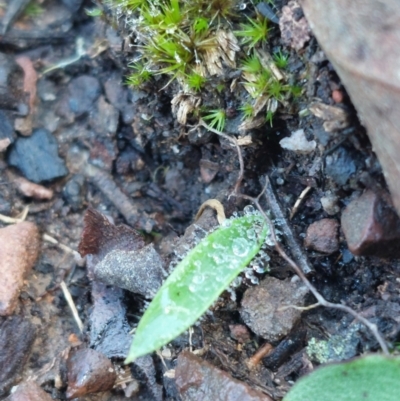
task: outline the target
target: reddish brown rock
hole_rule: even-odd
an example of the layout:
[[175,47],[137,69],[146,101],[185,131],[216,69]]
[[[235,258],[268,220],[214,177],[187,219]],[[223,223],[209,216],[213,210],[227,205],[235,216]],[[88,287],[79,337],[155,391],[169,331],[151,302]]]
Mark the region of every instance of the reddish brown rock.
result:
[[336,220],[327,218],[315,222],[310,225],[307,230],[306,237],[304,243],[306,248],[314,250],[320,252],[324,253],[329,254],[336,252],[339,248],[339,244],[338,233],[339,224]]
[[202,159],[200,161],[200,172],[202,181],[207,184],[211,182],[215,177],[219,170],[219,164],[208,160]]
[[273,401],[270,397],[249,387],[246,383],[240,381],[233,378],[227,373],[216,368],[188,351],[184,351],[179,355],[175,374],[176,385],[179,391],[183,401],[203,401],[207,400],[218,401]]
[[13,393],[5,400],[10,401],[52,401],[52,397],[38,386],[35,382],[26,382],[19,385],[14,393]]
[[38,229],[36,225],[30,222],[23,222],[0,229],[0,302],[0,316],[7,316],[13,313],[17,305],[18,297],[22,287],[25,276],[33,266],[39,253],[40,245],[40,237]]
[[349,250],[354,254],[360,256],[400,257],[400,220],[395,211],[384,199],[369,189],[360,197],[351,202],[342,213],[341,221],[342,229],[346,238]]
[[82,349],[71,353],[67,362],[68,378],[67,398],[70,399],[93,393],[105,391],[112,389],[116,379],[116,372],[110,360],[102,354],[92,349]]

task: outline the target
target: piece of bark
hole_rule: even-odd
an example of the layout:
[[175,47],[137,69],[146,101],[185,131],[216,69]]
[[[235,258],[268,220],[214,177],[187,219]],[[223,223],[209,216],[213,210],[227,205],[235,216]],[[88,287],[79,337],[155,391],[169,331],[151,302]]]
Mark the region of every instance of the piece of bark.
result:
[[106,217],[93,209],[89,209],[86,213],[84,219],[84,229],[79,247],[80,256],[94,255],[88,259],[89,277],[110,285],[122,288],[141,295],[147,298],[151,298],[161,285],[164,273],[162,260],[152,245],[145,245],[142,236],[131,228],[122,225],[116,226],[109,222]]
[[16,315],[8,318],[0,318],[0,397],[6,393],[15,382],[19,380],[19,375],[28,359],[29,359],[31,348],[36,337],[36,328],[28,319],[20,315]]

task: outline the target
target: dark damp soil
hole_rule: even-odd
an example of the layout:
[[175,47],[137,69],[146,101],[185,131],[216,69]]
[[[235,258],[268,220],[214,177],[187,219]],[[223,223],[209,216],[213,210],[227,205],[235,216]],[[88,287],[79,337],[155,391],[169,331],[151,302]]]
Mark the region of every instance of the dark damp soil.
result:
[[[178,124],[171,108],[174,84],[161,91],[162,79],[134,90],[124,84],[129,56],[122,45],[126,39],[123,33],[100,18],[89,17],[84,10],[93,6],[89,1],[49,1],[42,5],[47,11],[31,17],[21,16],[0,39],[1,75],[7,77],[1,84],[0,140],[8,138],[10,143],[6,151],[0,151],[0,214],[16,217],[28,205],[27,219],[68,249],[44,240],[38,261],[26,279],[15,315],[28,322],[35,335],[33,340],[17,320],[14,329],[6,328],[6,318],[0,318],[0,338],[15,335],[20,351],[29,355],[24,364],[0,373],[4,385],[1,396],[8,397],[12,386],[32,379],[56,400],[65,400],[69,368],[64,364],[69,351],[93,346],[90,329],[95,300],[85,264],[76,254],[82,232],[85,210],[91,207],[107,215],[117,224],[127,224],[142,232],[167,262],[182,255],[173,255],[177,240],[191,224],[201,204],[209,199],[221,200],[228,218],[248,204],[240,198],[230,196],[239,173],[238,155],[230,143],[201,127],[194,130],[195,118],[185,126]],[[397,289],[400,266],[398,259],[356,256],[349,251],[341,226],[341,216],[345,207],[367,189],[386,189],[379,163],[343,86],[313,37],[297,52],[282,43],[279,28],[272,29],[271,42],[290,51],[289,71],[304,89],[294,104],[281,105],[272,124],[249,131],[250,143],[241,147],[244,163],[244,176],[240,192],[256,197],[263,188],[263,179],[267,175],[293,235],[312,269],[308,274],[309,279],[328,301],[347,304],[375,323],[391,345],[398,341],[400,300]],[[320,307],[303,312],[282,335],[269,339],[256,333],[241,312],[248,291],[270,276],[289,284],[294,282],[292,271],[274,250],[269,248],[269,273],[247,273],[239,286],[224,293],[213,308],[194,326],[192,334],[184,333],[162,351],[163,359],[154,354],[151,369],[135,366],[130,370],[123,365],[123,356],[111,358],[117,369],[117,384],[107,392],[79,397],[80,400],[159,399],[171,400],[186,399],[166,373],[175,369],[177,357],[185,349],[195,350],[200,357],[275,400],[281,399],[298,378],[322,363],[347,359],[380,348],[371,333],[349,315],[339,311]],[[144,297],[121,291],[121,298],[115,299],[122,321],[129,323],[129,328],[135,327],[147,303]],[[333,246],[304,244],[309,226],[323,219],[334,220],[319,235],[333,241]],[[346,112],[346,122],[343,128],[328,130],[325,122],[341,127],[341,113],[320,119],[308,110],[312,103],[321,103]],[[241,97],[225,88],[225,107],[233,109],[227,124],[228,134],[236,134],[241,121],[234,109]],[[52,197],[44,199],[25,193],[16,182],[21,176],[55,192]],[[292,150],[282,147],[280,141],[300,130],[304,140],[315,147],[306,154],[296,144]],[[80,333],[58,283],[66,282],[84,326]],[[271,343],[274,351],[252,368],[248,368],[248,359],[267,342]],[[0,360],[12,364],[21,355],[0,347]],[[292,208],[306,187],[311,187],[294,213]],[[29,84],[35,101],[30,105],[26,95]],[[308,293],[302,301],[309,306],[316,301]],[[130,394],[127,389],[135,380],[140,387]],[[279,238],[290,253],[284,233],[280,231]],[[245,307],[256,308],[256,301],[249,299]],[[27,79],[29,69],[36,71],[36,78]],[[14,60],[25,57],[25,68]],[[288,2],[277,2],[278,11]],[[263,207],[268,208],[268,199],[263,199]],[[4,20],[7,7],[1,9]],[[9,7],[19,2],[11,0]]]

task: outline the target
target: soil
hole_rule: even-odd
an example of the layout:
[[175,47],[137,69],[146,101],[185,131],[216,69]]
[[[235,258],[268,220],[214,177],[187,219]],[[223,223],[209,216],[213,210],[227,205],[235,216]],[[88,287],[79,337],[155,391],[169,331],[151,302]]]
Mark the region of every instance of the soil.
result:
[[[123,84],[130,53],[122,45],[128,42],[125,33],[102,18],[87,16],[84,8],[92,8],[91,1],[48,1],[48,11],[33,17],[20,17],[0,40],[0,50],[9,61],[14,81],[2,93],[2,137],[11,140],[7,150],[0,152],[0,214],[15,217],[28,205],[27,220],[36,224],[41,232],[57,240],[58,244],[43,240],[39,259],[27,277],[14,314],[16,329],[5,328],[11,318],[1,317],[0,331],[9,330],[22,344],[17,348],[30,355],[22,366],[4,372],[1,400],[9,395],[12,386],[32,379],[56,400],[65,400],[70,366],[65,364],[69,352],[94,345],[91,330],[95,297],[85,263],[77,253],[84,225],[85,210],[90,207],[108,216],[116,225],[126,224],[142,232],[147,243],[153,242],[168,271],[169,262],[181,256],[175,247],[190,244],[190,240],[179,240],[187,228],[193,229],[193,219],[203,202],[209,199],[220,199],[228,217],[241,212],[249,202],[231,195],[239,173],[239,162],[236,150],[228,141],[196,125],[195,117],[185,126],[178,124],[171,108],[174,84],[161,91],[165,78],[135,90]],[[251,196],[259,195],[267,175],[293,235],[312,269],[306,275],[327,300],[348,305],[376,324],[388,344],[398,342],[400,299],[398,294],[399,260],[393,257],[355,256],[350,252],[339,223],[342,212],[348,204],[366,190],[385,191],[386,186],[379,164],[344,88],[313,36],[298,51],[283,43],[278,25],[272,24],[270,48],[283,48],[291,54],[287,72],[303,89],[302,95],[292,103],[281,105],[272,123],[250,131],[251,144],[240,146],[244,162],[244,177],[239,192]],[[178,355],[186,349],[196,350],[204,360],[273,399],[280,400],[299,377],[325,362],[345,360],[367,352],[379,351],[379,345],[371,333],[351,316],[341,311],[320,307],[304,311],[283,334],[269,340],[253,331],[241,312],[245,293],[270,276],[283,282],[293,282],[293,272],[273,248],[269,246],[269,272],[245,274],[240,285],[225,292],[211,310],[194,326],[192,334],[184,333],[158,355],[151,355],[153,373],[138,365],[130,369],[123,365],[123,351],[111,358],[117,372],[117,384],[106,392],[80,396],[79,400],[171,400],[188,399],[165,374],[175,368]],[[147,301],[143,296],[124,291],[115,298],[121,318],[121,329],[136,327]],[[34,113],[24,112],[27,69],[11,62],[22,55],[36,72]],[[227,128],[228,135],[238,134],[237,127],[241,121],[236,111],[240,98],[224,88],[224,109],[230,110]],[[279,141],[303,129],[306,142],[316,141],[314,148],[306,154],[301,148],[283,148]],[[16,178],[22,176],[54,192],[43,199],[19,189]],[[62,279],[67,285],[83,324],[83,331],[79,330],[59,285]],[[307,109],[316,102],[331,106],[339,113],[321,119]],[[268,341],[275,351],[249,369],[248,361]],[[324,219],[331,219],[316,234],[307,231],[310,225]],[[2,348],[0,361],[13,361],[17,356]],[[289,241],[276,221],[280,239],[290,254]],[[294,213],[292,208],[306,187],[311,187]],[[15,130],[17,117],[24,120],[28,127]],[[48,146],[49,158],[34,151],[43,147]],[[126,390],[135,381],[140,385],[131,395]],[[308,293],[303,303],[310,306],[316,300]],[[286,1],[276,1],[278,15]],[[263,208],[268,209],[268,197],[261,197]],[[76,58],[82,41],[85,54]],[[326,234],[328,245],[317,241]],[[59,66],[46,73],[42,72],[54,65]],[[252,301],[246,298],[247,313]],[[28,322],[22,328],[18,318]],[[36,332],[34,340],[26,332]],[[340,109],[347,115],[345,124]],[[211,210],[207,218],[215,219]],[[322,205],[321,198],[331,201]]]

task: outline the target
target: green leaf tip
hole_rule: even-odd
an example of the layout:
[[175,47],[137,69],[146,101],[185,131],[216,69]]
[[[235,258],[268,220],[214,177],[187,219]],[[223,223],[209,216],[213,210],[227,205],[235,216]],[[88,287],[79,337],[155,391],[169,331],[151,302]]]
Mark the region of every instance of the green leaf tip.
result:
[[399,400],[400,390],[400,359],[387,357],[379,355],[372,355],[365,357],[356,359],[346,363],[328,365],[324,367],[319,368],[309,375],[299,380],[289,392],[282,401],[364,401],[372,400],[387,401],[395,401]]
[[177,266],[161,287],[141,319],[138,326],[127,358],[125,363],[129,363],[139,357],[152,352],[167,344],[194,324],[256,255],[263,244],[268,233],[267,225],[259,213],[247,213],[243,216],[227,220],[218,228],[207,236],[194,248],[185,257]]

